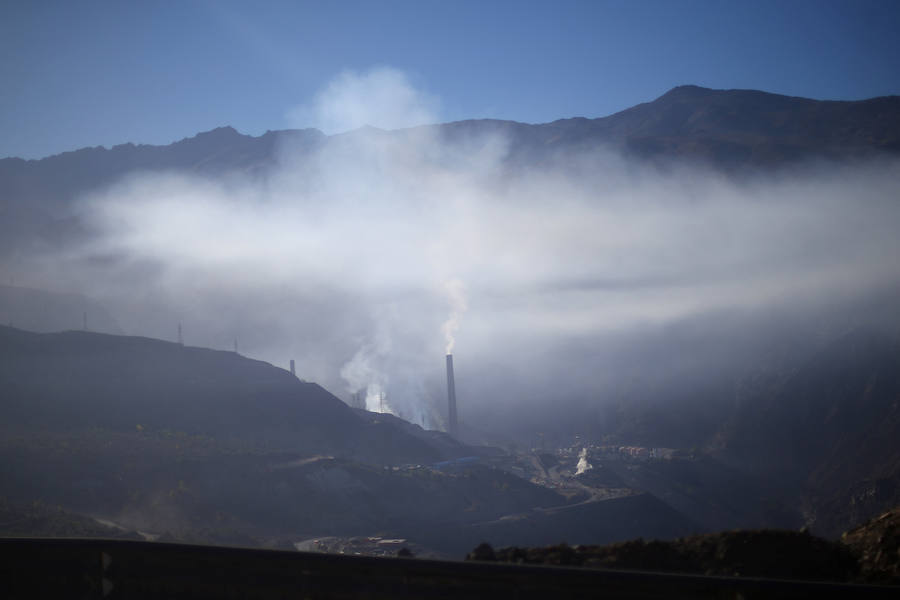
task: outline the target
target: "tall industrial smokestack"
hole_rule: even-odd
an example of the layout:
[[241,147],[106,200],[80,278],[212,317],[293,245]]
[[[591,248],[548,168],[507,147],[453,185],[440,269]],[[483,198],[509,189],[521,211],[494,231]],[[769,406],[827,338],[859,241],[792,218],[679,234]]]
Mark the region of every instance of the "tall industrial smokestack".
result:
[[448,412],[449,432],[452,437],[456,438],[458,434],[457,405],[456,403],[455,384],[453,365],[453,359],[452,354],[447,354],[446,359],[446,365],[448,388]]
[[294,359],[290,359],[290,371],[291,375],[296,376],[295,367],[295,361]]

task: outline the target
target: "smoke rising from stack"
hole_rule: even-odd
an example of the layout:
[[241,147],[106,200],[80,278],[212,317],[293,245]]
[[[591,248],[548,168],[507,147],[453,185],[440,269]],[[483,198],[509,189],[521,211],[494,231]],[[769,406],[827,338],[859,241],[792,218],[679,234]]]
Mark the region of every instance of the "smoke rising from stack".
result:
[[442,326],[442,330],[444,334],[446,343],[445,348],[445,353],[450,356],[454,350],[455,342],[455,335],[460,326],[460,321],[464,312],[468,307],[465,294],[465,288],[463,282],[457,278],[453,278],[444,283],[444,289],[446,293],[451,307],[451,311],[449,316]]

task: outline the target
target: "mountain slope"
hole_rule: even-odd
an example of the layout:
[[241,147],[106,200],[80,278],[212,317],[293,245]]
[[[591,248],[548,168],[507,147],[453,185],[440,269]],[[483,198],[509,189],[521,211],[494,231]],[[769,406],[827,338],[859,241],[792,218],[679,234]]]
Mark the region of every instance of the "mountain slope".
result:
[[834,536],[850,526],[900,502],[900,370],[900,341],[889,334],[856,329],[829,342],[817,352],[789,368],[744,382],[738,389],[738,401],[731,419],[719,435],[717,453],[723,459],[782,484],[799,487],[804,499],[807,523],[823,534]]
[[[439,551],[461,553],[485,534],[496,540],[510,535],[526,544],[544,541],[556,530],[555,520],[502,521],[505,514],[529,515],[535,507],[562,507],[570,501],[563,495],[476,460],[446,472],[426,466],[442,459],[476,454],[479,450],[462,446],[444,434],[422,430],[401,420],[352,409],[317,385],[298,380],[284,370],[231,353],[183,346],[157,340],[74,331],[42,335],[0,326],[0,488],[8,501],[25,505],[36,501],[108,520],[128,529],[216,543],[256,543],[273,538],[280,544],[325,535],[385,535],[423,540]],[[637,496],[566,511],[565,531],[609,539],[685,531],[689,524],[682,516],[668,509],[661,516],[658,502]],[[604,514],[613,508],[614,522],[598,517],[586,534],[580,513]],[[500,520],[503,526],[479,527]]]
[[231,171],[253,172],[270,163],[284,144],[303,149],[314,147],[326,137],[320,131],[314,129],[270,131],[258,137],[241,134],[231,127],[220,127],[164,146],[124,143],[108,149],[104,147],[84,148],[36,160],[9,158],[0,160],[0,197],[12,198],[25,197],[41,203],[56,203],[68,201],[80,194],[114,180],[129,172],[177,170],[211,174],[220,174]]
[[694,160],[725,169],[769,167],[811,158],[844,159],[900,152],[900,97],[892,96],[860,101],[822,101],[785,96],[752,90],[714,90],[693,86],[679,86],[651,102],[641,104],[609,116],[595,119],[573,118],[537,125],[492,120],[456,122],[436,127],[451,139],[461,139],[479,132],[502,134],[510,139],[511,155],[524,163],[543,160],[555,153],[567,154],[588,152],[599,147],[608,147],[638,158],[657,160]]
[[[900,150],[900,97],[884,97],[861,101],[819,101],[749,90],[711,90],[693,86],[676,87],[656,100],[592,122],[593,131],[625,140],[628,147],[643,153],[697,154],[722,163],[774,164],[779,161],[814,156],[841,158],[851,155]],[[726,156],[714,156],[716,150],[724,152]]]
[[297,379],[284,370],[228,352],[189,347],[147,338],[113,336],[75,331],[52,334],[37,334],[0,326],[0,420],[8,431],[66,431],[96,428],[121,432],[169,430],[208,436],[221,441],[303,453],[330,453],[378,463],[432,462],[469,453],[466,448],[444,439],[439,448],[422,437],[415,437],[386,420],[363,418],[320,386]]

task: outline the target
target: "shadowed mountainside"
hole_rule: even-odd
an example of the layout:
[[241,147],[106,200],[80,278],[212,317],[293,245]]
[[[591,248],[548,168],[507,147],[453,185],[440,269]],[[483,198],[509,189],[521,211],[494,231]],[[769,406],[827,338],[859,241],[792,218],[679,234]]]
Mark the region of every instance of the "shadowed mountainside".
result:
[[746,378],[737,389],[734,413],[718,435],[715,443],[717,456],[787,488],[796,487],[804,498],[803,510],[807,524],[823,535],[835,536],[848,527],[900,502],[900,448],[897,443],[900,427],[900,344],[895,336],[866,330],[854,330],[833,340],[811,355],[783,369]]
[[859,558],[863,574],[870,581],[900,584],[900,505],[843,534],[840,541],[852,548]]
[[[285,544],[322,535],[354,536],[380,534],[417,539],[437,551],[459,556],[484,537],[535,543],[585,532],[583,516],[594,515],[587,535],[609,538],[670,535],[690,531],[693,524],[650,497],[636,496],[586,505],[497,468],[476,462],[447,470],[427,466],[443,459],[480,454],[480,449],[464,446],[440,432],[429,432],[393,417],[351,409],[316,384],[300,381],[282,369],[232,353],[183,346],[157,340],[73,331],[43,335],[0,326],[0,488],[11,502],[27,506],[35,501],[111,520],[123,528],[169,535],[169,539],[238,544]],[[560,509],[532,514],[536,507]]]
[[551,124],[574,132],[584,128],[583,138],[613,140],[635,155],[654,158],[673,157],[699,158],[721,167],[768,166],[812,157],[838,159],[871,155],[882,151],[894,153],[900,151],[900,98],[891,96],[861,101],[820,101],[750,90],[712,90],[695,86],[679,86],[652,102],[636,106],[609,117],[582,122],[575,120],[558,121]]
[[[264,444],[268,449],[306,453],[331,453],[376,463],[432,462],[472,453],[437,431],[414,436],[371,413],[358,414],[318,385],[299,380],[283,369],[233,353],[190,347],[146,338],[113,336],[75,331],[52,334],[37,334],[0,326],[0,406],[4,427],[21,431],[38,430],[65,431],[93,428],[124,432],[173,430],[249,445]],[[429,443],[429,438],[440,438],[439,447]]]

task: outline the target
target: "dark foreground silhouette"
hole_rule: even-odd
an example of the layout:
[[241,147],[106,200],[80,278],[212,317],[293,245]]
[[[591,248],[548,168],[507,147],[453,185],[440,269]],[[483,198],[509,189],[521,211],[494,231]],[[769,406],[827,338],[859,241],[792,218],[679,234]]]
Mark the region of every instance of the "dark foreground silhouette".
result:
[[117,540],[0,539],[0,594],[6,598],[64,597],[77,598],[327,598],[560,598],[763,598],[828,597],[895,598],[897,588],[817,582],[707,576],[473,562],[450,562],[404,558],[377,558]]

